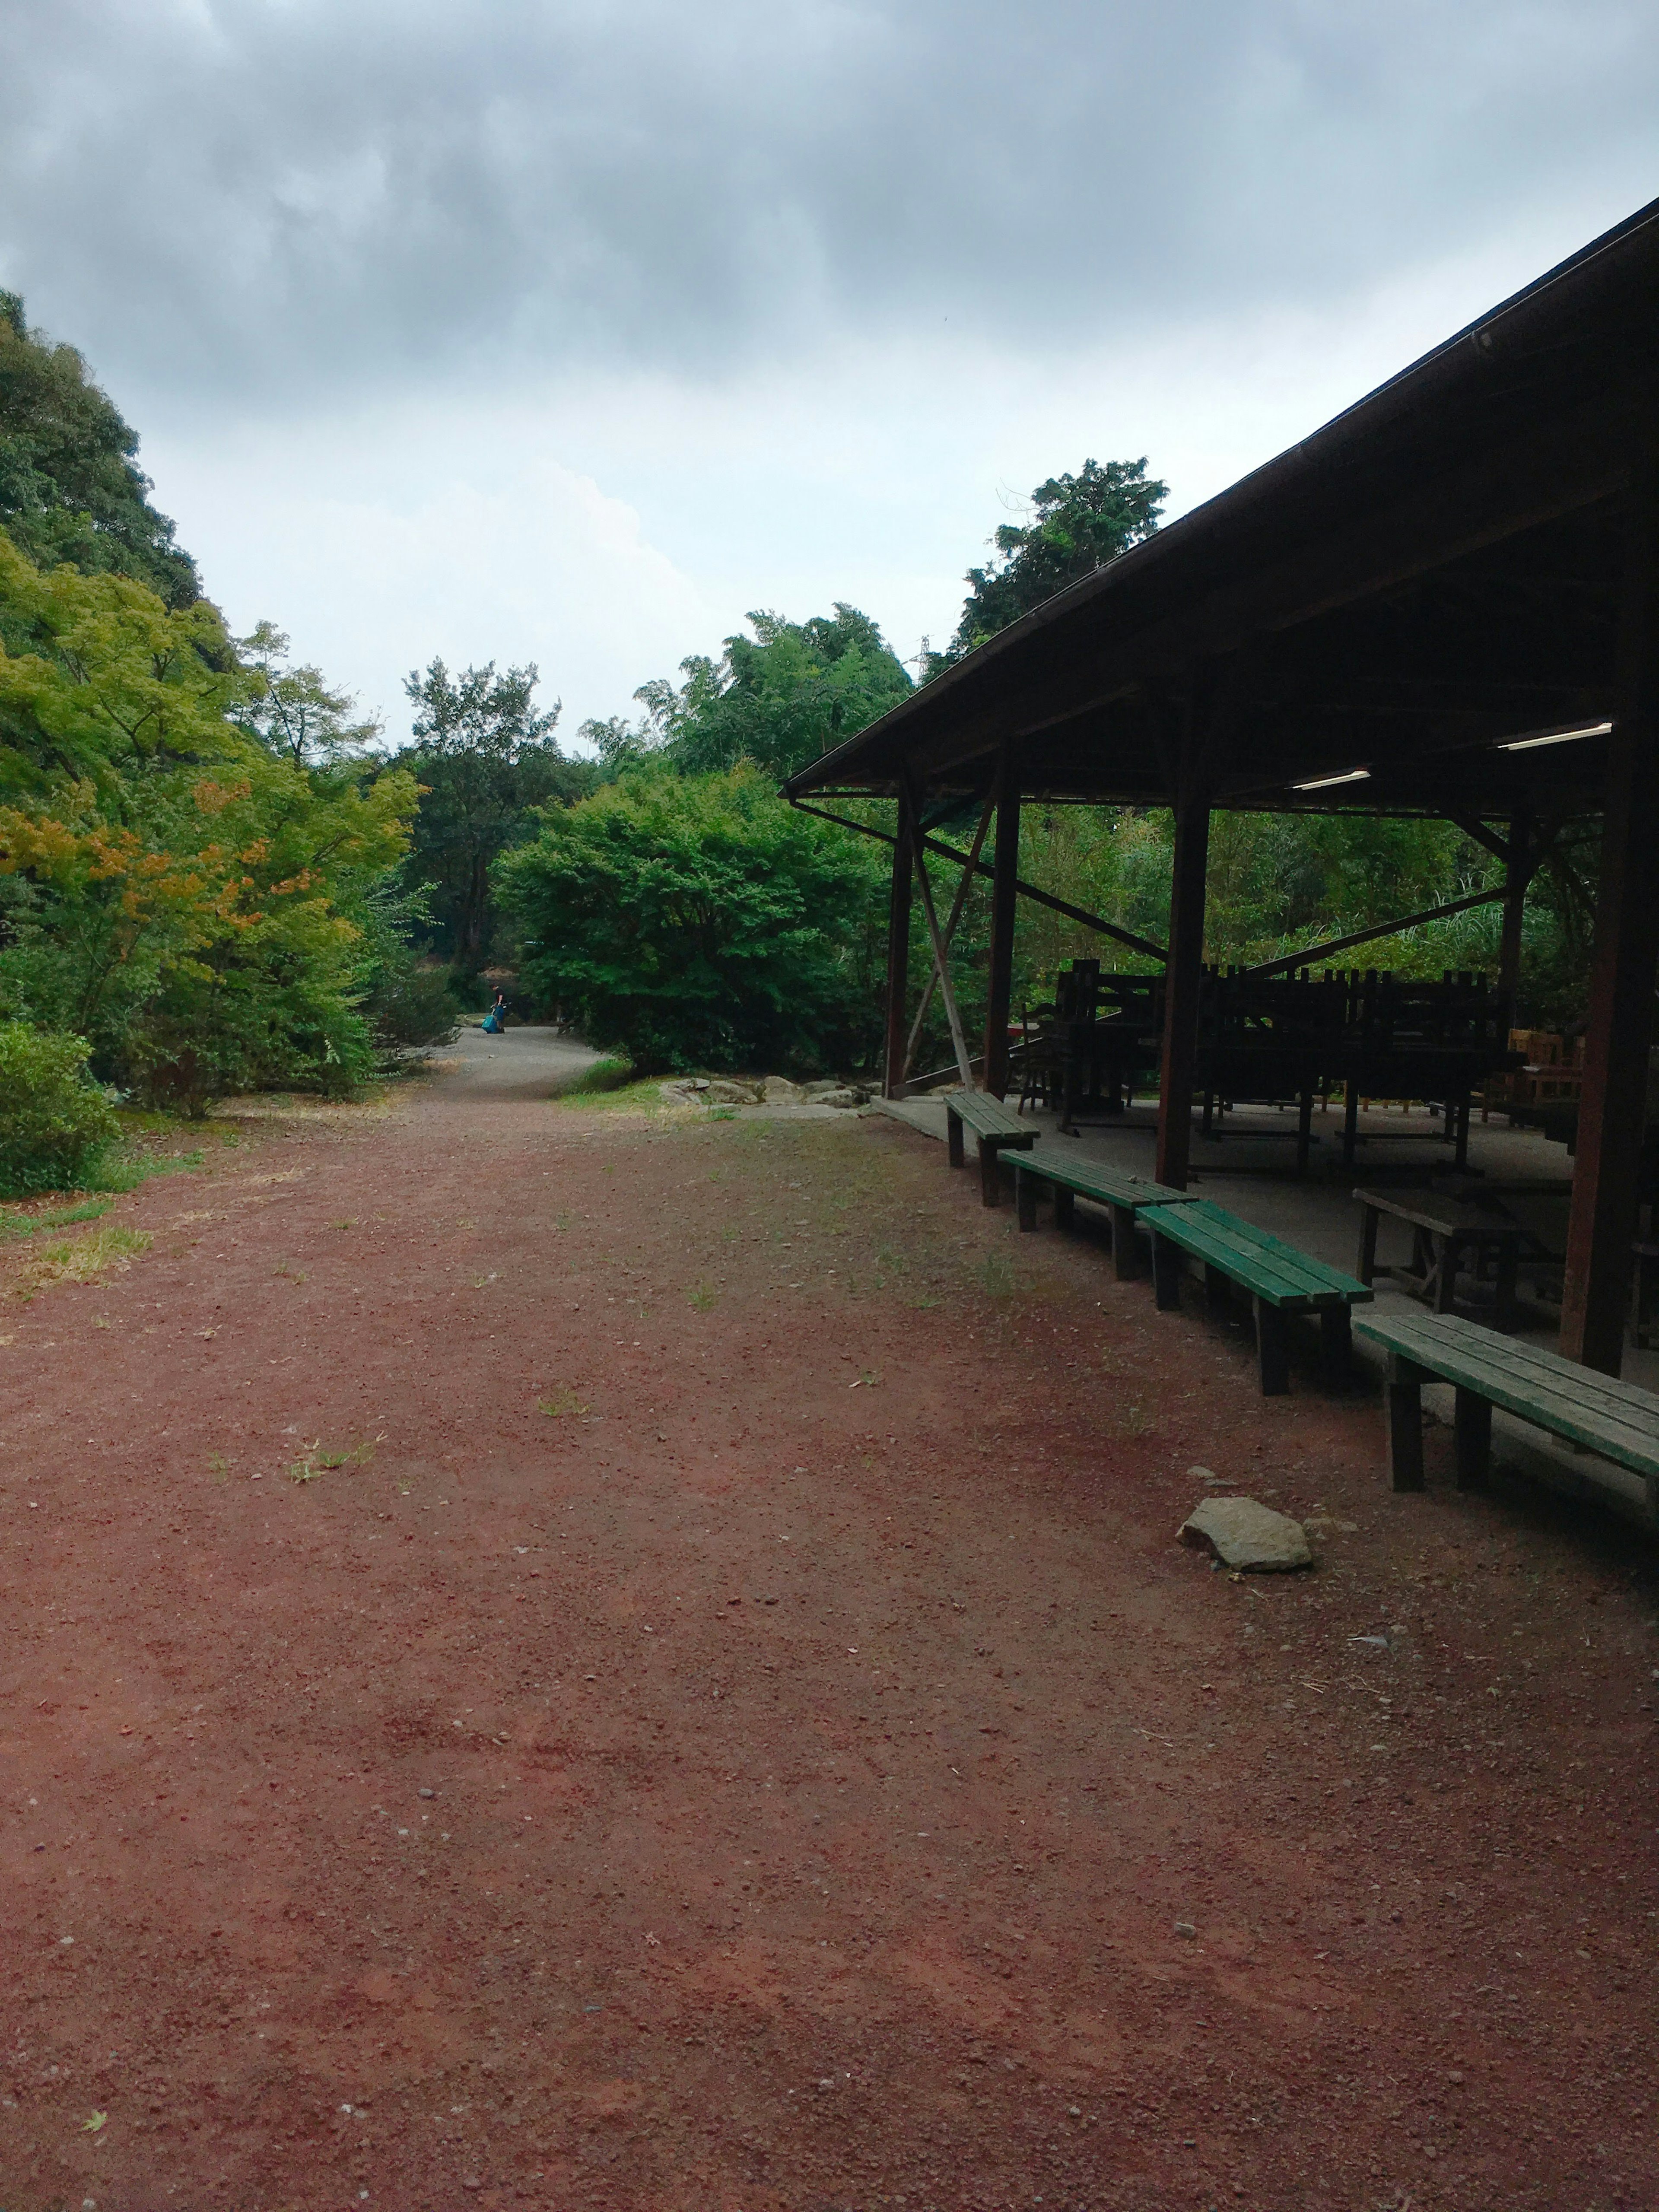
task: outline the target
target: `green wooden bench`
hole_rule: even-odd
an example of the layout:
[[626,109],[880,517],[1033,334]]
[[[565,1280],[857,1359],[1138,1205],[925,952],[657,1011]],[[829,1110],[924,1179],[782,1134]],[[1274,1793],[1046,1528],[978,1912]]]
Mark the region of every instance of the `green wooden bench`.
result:
[[1198,1200],[1147,1208],[1143,1221],[1152,1238],[1157,1304],[1164,1310],[1178,1309],[1184,1256],[1194,1258],[1205,1265],[1206,1293],[1212,1306],[1224,1298],[1229,1280],[1248,1291],[1254,1304],[1262,1394],[1280,1395],[1289,1390],[1289,1317],[1295,1313],[1316,1313],[1320,1322],[1323,1362],[1328,1378],[1339,1382],[1347,1372],[1351,1352],[1350,1316],[1352,1305],[1374,1300],[1371,1288],[1231,1214],[1210,1201]]
[[1072,1218],[1075,1196],[1083,1196],[1110,1210],[1115,1273],[1119,1279],[1129,1279],[1143,1272],[1134,1228],[1136,1212],[1144,1207],[1188,1201],[1188,1194],[1051,1142],[1040,1142],[1013,1158],[1019,1228],[1024,1231],[1036,1230],[1039,1191],[1046,1184],[1053,1192],[1056,1227],[1065,1227]]
[[1033,1146],[1038,1132],[989,1092],[960,1091],[945,1094],[948,1153],[951,1167],[960,1168],[964,1164],[963,1127],[972,1127],[977,1138],[983,1203],[991,1207],[1000,1204],[999,1158],[1002,1150]]
[[1421,1383],[1441,1379],[1455,1388],[1455,1451],[1459,1487],[1479,1488],[1490,1465],[1492,1413],[1494,1407],[1611,1460],[1645,1478],[1650,1511],[1659,1511],[1659,1395],[1455,1316],[1389,1313],[1366,1316],[1356,1324],[1363,1334],[1388,1349],[1389,1358],[1385,1398],[1393,1487],[1399,1492],[1424,1489]]

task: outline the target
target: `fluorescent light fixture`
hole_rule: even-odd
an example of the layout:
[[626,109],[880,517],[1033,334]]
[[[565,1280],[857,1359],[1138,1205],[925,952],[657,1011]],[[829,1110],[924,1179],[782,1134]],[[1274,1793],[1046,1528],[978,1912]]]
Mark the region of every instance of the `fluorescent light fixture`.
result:
[[1510,752],[1533,749],[1610,734],[1613,726],[1610,720],[1597,724],[1544,732],[1498,743],[1494,749]]
[[1369,779],[1371,773],[1367,768],[1360,767],[1344,772],[1322,776],[1293,784],[1289,788],[1299,792],[1310,792]]

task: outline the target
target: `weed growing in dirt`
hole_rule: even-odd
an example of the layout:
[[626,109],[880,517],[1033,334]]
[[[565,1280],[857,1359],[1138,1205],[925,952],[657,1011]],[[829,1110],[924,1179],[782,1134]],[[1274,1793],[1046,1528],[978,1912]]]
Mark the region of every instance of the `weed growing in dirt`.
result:
[[718,1302],[718,1292],[705,1281],[701,1280],[686,1292],[687,1303],[698,1311],[710,1311]]
[[305,1456],[289,1464],[286,1471],[290,1480],[303,1484],[319,1479],[322,1474],[346,1467],[367,1465],[374,1457],[373,1443],[362,1443],[346,1450],[322,1450],[316,1445],[308,1447]]
[[91,1283],[112,1267],[124,1266],[131,1256],[149,1248],[152,1240],[148,1234],[121,1226],[98,1229],[77,1238],[64,1238],[45,1244],[30,1260],[14,1286],[14,1294],[27,1302],[43,1290],[61,1282]]
[[293,1269],[284,1263],[272,1271],[276,1278],[285,1278],[296,1283],[303,1283],[307,1279],[305,1272]]
[[986,1255],[979,1272],[981,1285],[988,1296],[1000,1300],[1012,1297],[1015,1286],[1012,1264],[1006,1254],[993,1251]]
[[549,1395],[537,1401],[538,1412],[552,1418],[585,1415],[588,1409],[586,1405],[579,1401],[576,1392],[568,1386],[562,1386]]

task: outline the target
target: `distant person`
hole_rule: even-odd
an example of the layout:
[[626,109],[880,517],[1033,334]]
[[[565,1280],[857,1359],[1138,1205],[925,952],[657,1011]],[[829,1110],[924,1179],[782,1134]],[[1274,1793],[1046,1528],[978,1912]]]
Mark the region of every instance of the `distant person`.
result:
[[503,990],[498,988],[495,993],[494,1002],[482,1026],[485,1034],[498,1036],[504,1032],[507,1007]]

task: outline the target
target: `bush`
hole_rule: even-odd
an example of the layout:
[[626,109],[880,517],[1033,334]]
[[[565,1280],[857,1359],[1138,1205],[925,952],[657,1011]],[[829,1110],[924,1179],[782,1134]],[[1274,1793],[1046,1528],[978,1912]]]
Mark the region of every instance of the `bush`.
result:
[[455,1037],[460,1010],[445,971],[417,966],[411,959],[381,969],[362,1008],[381,1051],[392,1055],[424,1045],[447,1043]]
[[21,1022],[0,1023],[0,1196],[13,1198],[76,1187],[96,1173],[103,1150],[116,1134],[118,1124],[112,1108],[87,1077],[88,1045],[80,1037],[42,1032]]
[[884,914],[881,865],[856,838],[787,806],[756,770],[684,776],[659,769],[634,773],[575,805],[547,813],[540,836],[497,863],[496,880],[502,905],[525,933],[520,973],[541,1003],[556,1006],[597,1047],[619,1048],[643,1074],[662,1069],[817,1067],[829,1061],[851,1065],[870,1047]]

